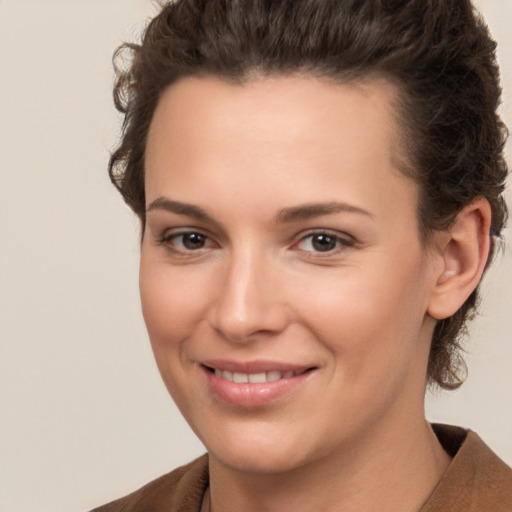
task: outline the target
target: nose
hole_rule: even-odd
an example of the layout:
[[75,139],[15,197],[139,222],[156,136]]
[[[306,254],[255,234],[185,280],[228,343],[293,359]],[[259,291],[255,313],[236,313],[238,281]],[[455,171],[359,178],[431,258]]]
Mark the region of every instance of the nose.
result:
[[263,257],[248,249],[243,254],[233,255],[230,260],[225,262],[224,272],[219,276],[219,285],[218,292],[212,304],[209,317],[210,325],[226,340],[237,343],[245,343],[262,335],[274,335],[284,330],[288,322],[287,308],[284,302],[280,299],[282,290],[279,270]]

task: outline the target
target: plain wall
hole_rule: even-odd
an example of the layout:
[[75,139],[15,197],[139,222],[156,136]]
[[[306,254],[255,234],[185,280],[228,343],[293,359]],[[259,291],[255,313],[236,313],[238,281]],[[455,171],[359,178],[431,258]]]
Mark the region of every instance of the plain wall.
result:
[[[201,453],[203,448],[181,418],[163,386],[154,364],[141,315],[137,288],[138,224],[108,181],[106,169],[109,149],[116,143],[120,120],[111,101],[112,72],[111,55],[120,41],[134,38],[156,7],[148,0],[0,0],[0,512],[81,512],[122,495]],[[468,351],[469,378],[461,390],[428,398],[427,411],[429,419],[473,427],[503,459],[512,465],[512,259],[509,228],[506,248],[486,280],[483,313],[473,327]],[[512,126],[512,0],[482,0],[478,2],[500,45],[499,54],[504,80],[504,118]]]

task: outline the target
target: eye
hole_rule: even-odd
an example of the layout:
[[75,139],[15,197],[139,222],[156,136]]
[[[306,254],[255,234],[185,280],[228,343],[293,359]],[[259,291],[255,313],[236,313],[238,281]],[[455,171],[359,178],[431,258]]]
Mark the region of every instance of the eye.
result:
[[202,249],[205,245],[208,239],[203,234],[199,233],[191,232],[193,233],[188,233],[180,235],[176,237],[180,242],[183,247],[189,250],[195,250]]
[[199,251],[215,247],[215,243],[210,238],[204,234],[196,231],[183,231],[179,232],[171,232],[164,235],[161,239],[157,240],[157,243],[164,245],[174,252],[179,252],[183,253]]
[[344,248],[354,245],[354,241],[347,236],[345,237],[329,232],[322,231],[320,232],[311,233],[301,239],[296,245],[299,250],[307,252],[326,253],[332,253]]

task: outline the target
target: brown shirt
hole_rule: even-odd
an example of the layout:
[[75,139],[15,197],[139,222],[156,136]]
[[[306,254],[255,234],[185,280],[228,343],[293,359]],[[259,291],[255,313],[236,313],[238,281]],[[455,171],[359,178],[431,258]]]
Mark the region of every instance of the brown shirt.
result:
[[[444,448],[453,458],[452,462],[436,488],[419,512],[512,512],[512,470],[488,448],[476,433],[459,428],[445,425],[433,425],[434,430]],[[205,490],[208,484],[208,456],[204,455],[189,464],[181,467],[151,482],[137,491],[125,497],[96,509],[90,512],[199,512]]]

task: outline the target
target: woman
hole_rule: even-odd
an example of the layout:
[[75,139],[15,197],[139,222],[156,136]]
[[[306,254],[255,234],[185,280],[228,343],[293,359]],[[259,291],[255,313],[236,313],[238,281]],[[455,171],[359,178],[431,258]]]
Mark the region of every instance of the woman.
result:
[[453,427],[428,425],[423,411],[427,384],[453,389],[461,384],[463,369],[457,341],[477,302],[479,285],[507,216],[502,195],[507,169],[502,155],[505,129],[496,113],[500,97],[494,42],[468,0],[341,1],[180,0],[168,3],[148,27],[141,45],[128,45],[134,56],[129,69],[119,72],[116,87],[117,106],[125,115],[123,138],[109,165],[113,182],[142,222],[140,284],[143,312],[157,363],[167,389],[209,453],[98,511],[183,511],[286,510],[365,511],[512,510],[512,472],[474,433]]

